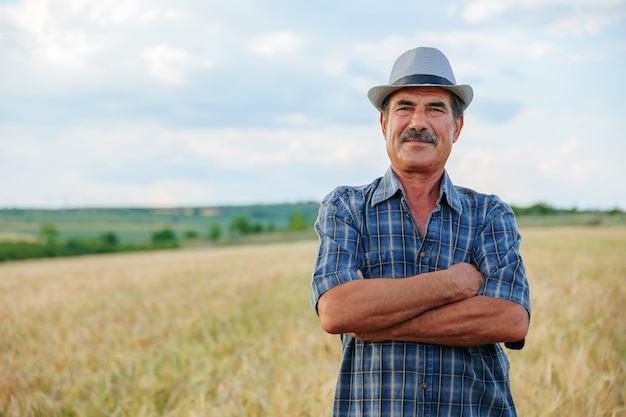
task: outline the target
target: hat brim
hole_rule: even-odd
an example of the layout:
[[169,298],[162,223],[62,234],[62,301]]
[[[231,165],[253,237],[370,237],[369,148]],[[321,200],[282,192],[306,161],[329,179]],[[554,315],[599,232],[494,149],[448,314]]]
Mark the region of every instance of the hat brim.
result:
[[458,96],[464,104],[463,110],[467,109],[473,98],[473,90],[471,86],[465,84],[450,86],[438,84],[409,84],[400,86],[386,85],[372,87],[369,91],[367,95],[370,101],[378,110],[383,111],[383,104],[386,98],[393,93],[404,88],[411,87],[438,87],[449,91]]

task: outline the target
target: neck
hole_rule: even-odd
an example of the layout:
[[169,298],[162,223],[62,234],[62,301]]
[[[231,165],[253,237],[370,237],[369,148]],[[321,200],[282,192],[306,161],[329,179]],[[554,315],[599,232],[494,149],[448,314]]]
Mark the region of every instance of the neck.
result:
[[441,180],[443,175],[443,170],[433,173],[426,174],[420,173],[413,173],[399,172],[395,171],[396,175],[403,187],[407,197],[410,200],[433,200],[435,203],[439,197]]
[[405,194],[407,203],[415,219],[421,235],[425,237],[426,231],[426,222],[431,213],[436,207],[440,193],[440,189],[443,171],[432,175],[426,175],[414,174],[410,175],[395,172],[398,178],[403,187]]

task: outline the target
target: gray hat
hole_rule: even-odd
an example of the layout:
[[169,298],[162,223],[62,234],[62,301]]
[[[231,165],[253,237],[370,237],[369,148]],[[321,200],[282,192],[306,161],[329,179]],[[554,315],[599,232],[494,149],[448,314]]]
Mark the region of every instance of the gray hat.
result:
[[473,91],[471,85],[457,85],[450,63],[444,54],[436,48],[428,47],[418,47],[402,54],[396,61],[391,72],[388,85],[376,86],[370,89],[368,93],[368,98],[377,109],[382,110],[385,99],[392,93],[406,87],[439,87],[447,90],[458,96],[464,103],[463,111],[467,108],[473,99]]

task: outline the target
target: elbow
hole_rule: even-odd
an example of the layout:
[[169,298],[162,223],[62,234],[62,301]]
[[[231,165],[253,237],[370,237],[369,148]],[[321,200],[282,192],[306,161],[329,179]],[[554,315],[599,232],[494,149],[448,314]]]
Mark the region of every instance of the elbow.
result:
[[344,333],[341,326],[335,321],[327,317],[320,315],[320,323],[322,328],[326,333],[333,334],[339,334]]
[[515,309],[511,312],[510,317],[510,321],[507,327],[505,342],[514,342],[519,341],[525,339],[529,329],[530,318],[527,310],[521,305],[517,305]]
[[337,304],[333,302],[332,297],[322,296],[318,302],[318,312],[321,326],[324,331],[330,334],[335,334],[348,333],[347,324],[342,318],[341,312]]

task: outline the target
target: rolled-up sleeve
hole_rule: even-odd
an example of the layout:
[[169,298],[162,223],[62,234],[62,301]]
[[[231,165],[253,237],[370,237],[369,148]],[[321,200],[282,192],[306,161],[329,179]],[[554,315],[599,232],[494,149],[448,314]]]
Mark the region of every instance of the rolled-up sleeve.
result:
[[493,214],[476,238],[475,247],[475,258],[478,268],[485,277],[485,283],[478,294],[511,301],[524,305],[530,315],[531,310],[529,288],[524,263],[520,251],[521,236],[518,230],[514,214],[508,205],[501,203],[492,212]]
[[317,312],[317,303],[322,294],[339,284],[359,279],[357,272],[361,263],[361,257],[359,253],[360,234],[349,211],[347,202],[348,198],[342,189],[337,189],[323,200],[320,206],[318,217],[314,227],[319,238],[319,242],[313,274],[310,298],[312,308]]

